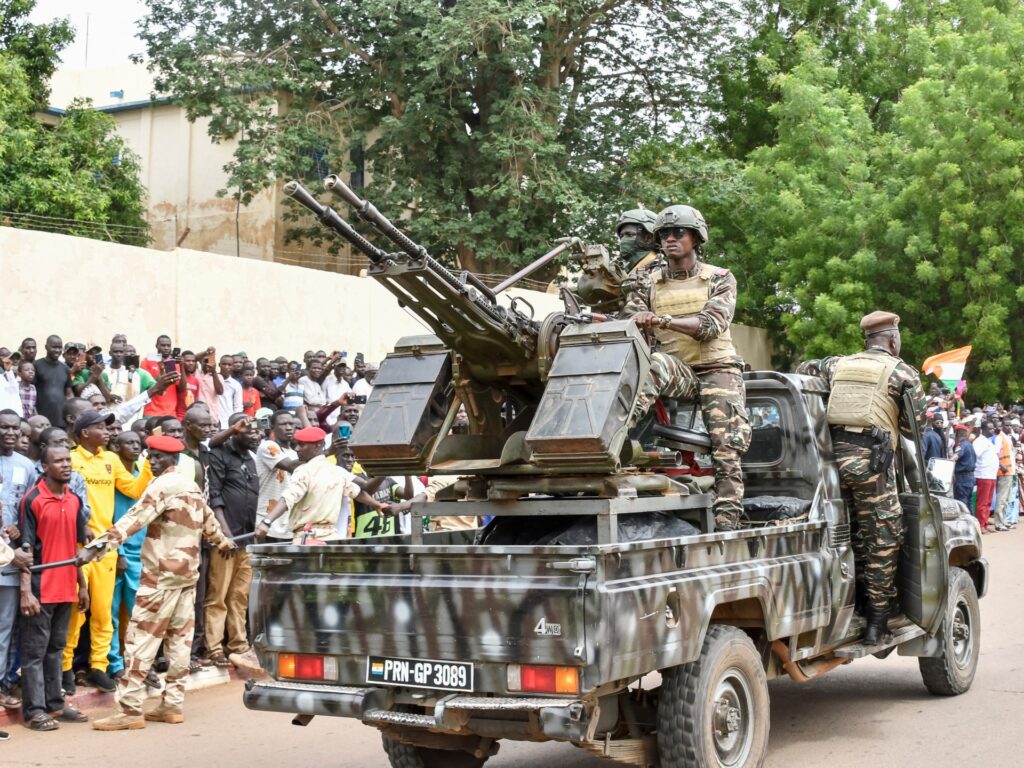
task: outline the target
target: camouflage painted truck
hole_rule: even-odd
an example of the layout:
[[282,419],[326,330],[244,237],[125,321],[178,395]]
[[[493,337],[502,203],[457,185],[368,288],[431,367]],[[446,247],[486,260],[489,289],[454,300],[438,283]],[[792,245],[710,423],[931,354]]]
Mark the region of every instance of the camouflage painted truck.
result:
[[[254,644],[270,680],[248,682],[243,702],[251,709],[289,713],[300,726],[318,715],[352,717],[379,729],[393,768],[482,766],[504,740],[562,741],[625,764],[666,768],[762,765],[768,747],[770,678],[787,675],[801,682],[868,655],[918,655],[924,685],[936,695],[960,694],[970,687],[979,658],[979,604],[988,580],[978,527],[968,512],[922,467],[916,434],[896,462],[906,530],[898,574],[900,612],[882,646],[862,646],[848,508],[842,498],[825,413],[827,388],[816,378],[757,371],[744,377],[754,436],[744,463],[746,489],[744,530],[715,533],[707,478],[708,437],[692,427],[696,410],[683,407],[629,429],[628,421],[650,352],[646,341],[629,322],[594,322],[567,298],[566,312],[535,322],[515,304],[502,308],[494,291],[444,269],[338,181],[327,181],[402,250],[379,252],[335,212],[295,185],[288,187],[318,218],[369,254],[374,274],[430,325],[436,335],[403,339],[383,363],[352,442],[360,461],[370,473],[451,475],[459,478],[432,502],[414,506],[412,534],[312,547],[268,544],[251,547],[254,580],[250,605]],[[495,516],[485,529],[422,533],[421,520],[450,515]],[[593,250],[576,257],[599,284],[617,275],[603,255]],[[468,431],[451,430],[459,405],[466,407]]]

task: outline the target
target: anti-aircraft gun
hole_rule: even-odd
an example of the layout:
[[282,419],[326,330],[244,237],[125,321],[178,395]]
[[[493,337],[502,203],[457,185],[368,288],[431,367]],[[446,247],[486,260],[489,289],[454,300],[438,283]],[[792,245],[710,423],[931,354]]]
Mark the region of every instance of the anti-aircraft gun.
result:
[[[635,497],[639,494],[685,494],[686,489],[665,475],[640,471],[636,468],[678,464],[677,449],[645,449],[628,437],[639,385],[650,368],[650,346],[635,324],[625,319],[596,322],[593,314],[583,314],[566,291],[567,309],[537,320],[525,299],[511,298],[507,307],[498,301],[503,289],[568,251],[581,263],[600,262],[600,252],[584,248],[577,239],[567,240],[492,290],[469,272],[455,273],[441,264],[335,175],[325,178],[325,187],[348,203],[358,215],[399,248],[390,253],[370,242],[332,208],[322,204],[297,182],[287,184],[284,191],[369,258],[369,273],[433,330],[434,335],[404,337],[383,361],[351,444],[362,466],[371,474],[470,476],[448,491],[449,497],[480,500],[513,500],[530,493],[581,494],[591,497]],[[465,409],[469,429],[456,434],[451,431],[461,404]],[[694,447],[700,450],[707,442],[696,435]]]

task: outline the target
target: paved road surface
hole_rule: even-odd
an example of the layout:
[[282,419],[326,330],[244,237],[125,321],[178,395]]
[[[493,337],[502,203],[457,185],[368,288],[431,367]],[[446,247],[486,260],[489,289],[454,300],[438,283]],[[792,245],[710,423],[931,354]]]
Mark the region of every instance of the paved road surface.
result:
[[[770,768],[794,766],[936,768],[958,765],[997,768],[1024,765],[1019,736],[1024,709],[1024,567],[1024,528],[986,537],[986,554],[995,574],[988,598],[983,600],[982,663],[972,691],[950,700],[930,696],[921,685],[916,660],[894,655],[884,661],[868,659],[834,671],[818,681],[799,686],[786,679],[770,683],[772,710]],[[240,682],[189,694],[184,725],[151,724],[145,731],[100,734],[82,726],[65,725],[57,732],[38,734],[16,725],[10,741],[0,744],[0,767],[27,766],[93,768],[176,768],[189,765],[258,768],[372,768],[387,766],[376,731],[351,721],[317,717],[307,728],[292,727],[287,716],[245,711],[240,702]],[[568,745],[507,743],[488,765],[497,768],[608,768],[616,764],[590,757]]]

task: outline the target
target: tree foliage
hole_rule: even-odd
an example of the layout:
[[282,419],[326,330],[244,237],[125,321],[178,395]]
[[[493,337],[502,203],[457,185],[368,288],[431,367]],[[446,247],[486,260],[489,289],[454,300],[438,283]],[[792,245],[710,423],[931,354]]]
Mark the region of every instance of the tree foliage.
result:
[[[968,373],[973,398],[1024,396],[1024,361],[1021,354],[1024,232],[1021,179],[1024,156],[1024,9],[1019,4],[984,0],[960,0],[946,3],[912,3],[878,13],[860,40],[860,55],[873,61],[871,73],[852,76],[850,68],[836,65],[835,50],[810,32],[799,32],[792,41],[787,70],[774,73],[767,113],[773,135],[739,160],[727,161],[729,147],[709,142],[706,153],[694,156],[693,147],[654,150],[658,163],[644,161],[653,149],[634,155],[634,169],[645,183],[662,184],[662,196],[706,207],[718,261],[740,271],[740,317],[773,330],[783,355],[808,357],[852,351],[860,346],[859,318],[879,307],[901,314],[905,358],[918,365],[931,354],[968,343],[975,347]],[[715,179],[699,180],[708,167],[723,171]]]
[[[688,108],[696,73],[688,62],[715,5],[704,0],[681,7],[670,0],[543,0],[529,3],[492,0],[411,0],[398,4],[385,0],[286,0],[275,3],[238,2],[228,13],[220,0],[150,0],[141,31],[161,92],[177,95],[192,117],[209,116],[213,136],[241,138],[228,181],[246,202],[254,192],[289,176],[315,180],[327,169],[344,174],[353,168],[352,151],[361,151],[368,171],[366,194],[385,212],[410,211],[409,229],[436,255],[485,273],[536,258],[556,236],[607,225],[595,212],[606,209],[628,152],[662,132]],[[692,30],[674,37],[671,45],[652,45],[667,29]]]
[[115,132],[115,122],[107,115],[94,111],[88,102],[73,102],[53,126],[45,126],[35,115],[47,93],[47,78],[55,70],[60,48],[68,41],[66,22],[32,26],[20,18],[29,13],[34,3],[17,1],[6,5],[0,31],[0,209],[5,215],[5,224],[53,229],[67,233],[140,245],[149,242],[138,160]]

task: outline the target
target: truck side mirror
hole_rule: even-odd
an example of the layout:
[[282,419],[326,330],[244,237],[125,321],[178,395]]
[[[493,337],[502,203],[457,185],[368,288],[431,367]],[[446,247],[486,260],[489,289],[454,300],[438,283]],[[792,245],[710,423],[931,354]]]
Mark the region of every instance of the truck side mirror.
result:
[[927,471],[928,487],[930,491],[947,496],[952,496],[955,464],[953,460],[932,457],[928,462]]

